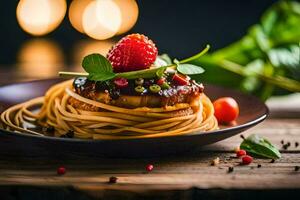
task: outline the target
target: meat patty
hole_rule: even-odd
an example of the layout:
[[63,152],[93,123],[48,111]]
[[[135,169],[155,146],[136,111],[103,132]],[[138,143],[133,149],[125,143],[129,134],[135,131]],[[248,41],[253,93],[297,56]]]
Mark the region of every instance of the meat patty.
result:
[[193,82],[189,85],[181,86],[173,86],[167,89],[161,90],[159,93],[155,94],[148,93],[144,94],[137,94],[129,90],[134,86],[129,85],[126,90],[119,90],[107,88],[102,85],[98,86],[95,82],[84,79],[78,79],[78,78],[74,80],[73,85],[76,93],[86,98],[90,99],[107,104],[128,108],[149,107],[159,107],[172,106],[179,103],[191,103],[195,99],[199,99],[200,94],[203,92],[203,85]]

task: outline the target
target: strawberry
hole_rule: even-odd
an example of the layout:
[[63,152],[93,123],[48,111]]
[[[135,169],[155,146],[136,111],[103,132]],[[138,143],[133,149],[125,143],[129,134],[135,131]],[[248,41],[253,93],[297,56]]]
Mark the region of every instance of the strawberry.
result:
[[141,34],[131,34],[124,37],[116,44],[112,48],[108,53],[107,58],[111,63],[115,72],[123,72],[140,70],[147,69],[153,64],[156,59],[158,52],[157,48],[156,48],[154,43],[147,37]]

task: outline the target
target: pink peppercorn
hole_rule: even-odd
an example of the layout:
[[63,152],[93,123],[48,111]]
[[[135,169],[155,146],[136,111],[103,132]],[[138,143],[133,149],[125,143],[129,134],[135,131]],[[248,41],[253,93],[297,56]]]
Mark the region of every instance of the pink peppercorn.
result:
[[154,166],[152,164],[148,164],[146,167],[146,170],[149,172],[153,170]]
[[241,149],[242,150],[237,151],[236,154],[237,157],[241,157],[246,155],[247,154],[246,151]]
[[57,169],[57,174],[60,175],[64,175],[66,172],[66,168],[62,166]]
[[245,156],[243,156],[242,159],[242,164],[246,165],[250,164],[253,160],[253,158],[251,156],[247,155]]

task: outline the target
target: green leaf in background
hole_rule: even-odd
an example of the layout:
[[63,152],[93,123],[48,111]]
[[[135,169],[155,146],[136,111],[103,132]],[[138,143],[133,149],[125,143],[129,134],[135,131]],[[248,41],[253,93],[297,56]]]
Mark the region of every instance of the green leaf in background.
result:
[[259,136],[255,134],[253,134],[244,139],[240,146],[240,149],[246,150],[248,152],[255,155],[260,156],[267,158],[276,159],[281,158],[281,155],[277,148],[273,145],[266,139]]
[[268,56],[271,63],[274,67],[281,68],[279,67],[285,68],[290,71],[294,79],[299,80],[300,82],[300,46],[298,45],[291,45],[287,47],[274,48],[269,51],[268,52]]
[[189,75],[202,74],[205,70],[199,66],[194,65],[190,64],[177,64],[177,70],[181,73],[187,75]]
[[[190,61],[189,63],[202,66],[205,70],[205,74],[196,76],[196,80],[207,82],[237,89],[259,96],[263,101],[274,95],[281,95],[300,91],[300,69],[298,49],[294,47],[299,46],[300,38],[300,3],[296,1],[278,1],[264,12],[259,22],[251,27],[246,35],[239,40],[223,48],[203,56],[195,60]],[[262,70],[257,70],[255,65],[251,64],[259,59],[263,65],[261,66]]]
[[115,72],[114,74],[112,66],[111,64],[105,57],[100,54],[91,54],[83,58],[83,60],[82,65],[85,71],[89,74],[88,76],[90,80],[99,81],[103,81],[111,79],[115,77]]

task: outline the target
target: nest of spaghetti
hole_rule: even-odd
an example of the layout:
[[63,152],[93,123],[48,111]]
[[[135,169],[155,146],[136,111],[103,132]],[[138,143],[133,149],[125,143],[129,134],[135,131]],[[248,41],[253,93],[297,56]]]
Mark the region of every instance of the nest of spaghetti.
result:
[[[158,51],[152,40],[141,34],[130,34],[123,38],[111,48],[106,57],[99,54],[90,54],[83,59],[82,66],[86,73],[66,72],[59,72],[60,75],[76,77],[77,78],[59,83],[51,87],[43,97],[39,97],[11,107],[1,114],[1,119],[7,129],[20,132],[25,132],[42,136],[51,132],[52,136],[61,137],[90,138],[97,139],[116,139],[159,137],[189,134],[214,130],[218,128],[217,120],[214,116],[214,109],[212,103],[204,93],[204,86],[191,79],[188,75],[200,74],[205,71],[201,67],[186,63],[198,58],[209,50],[209,44],[203,51],[196,55],[181,61],[176,60],[172,63],[171,59],[158,55]],[[47,131],[39,131],[32,129],[33,125],[45,126]]]
[[[109,81],[99,82],[91,81],[85,77],[80,77],[72,80],[65,81],[57,84],[48,89],[45,95],[11,107],[1,114],[1,119],[6,129],[23,133],[24,132],[42,136],[51,134],[56,137],[72,137],[86,139],[116,139],[157,137],[181,135],[210,131],[218,129],[218,124],[214,114],[213,106],[210,100],[204,93],[204,86],[192,80],[187,80],[189,84],[183,85],[179,85],[174,82],[174,79],[169,82],[168,87],[157,87],[160,80],[148,79],[142,79],[128,80],[126,87],[116,87],[116,81]],[[32,129],[36,124],[39,127],[48,127],[45,129]]]

